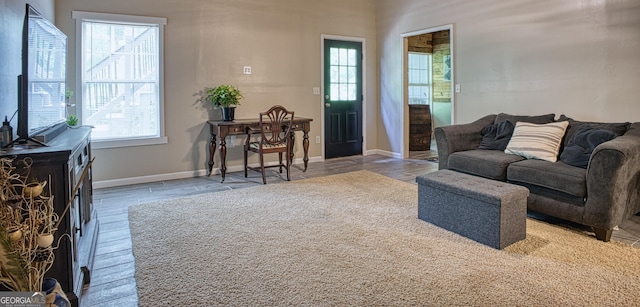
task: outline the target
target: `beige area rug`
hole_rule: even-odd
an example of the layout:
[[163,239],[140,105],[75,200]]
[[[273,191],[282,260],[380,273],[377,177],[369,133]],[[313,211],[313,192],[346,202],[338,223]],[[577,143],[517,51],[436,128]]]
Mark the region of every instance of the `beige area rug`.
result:
[[640,249],[614,242],[605,243],[583,234],[534,220],[527,219],[527,239],[501,251],[480,244],[417,219],[417,186],[365,171],[208,194],[130,207],[129,214],[140,306],[202,306],[225,305],[248,306],[378,306],[486,305],[555,306],[632,306],[640,304]]

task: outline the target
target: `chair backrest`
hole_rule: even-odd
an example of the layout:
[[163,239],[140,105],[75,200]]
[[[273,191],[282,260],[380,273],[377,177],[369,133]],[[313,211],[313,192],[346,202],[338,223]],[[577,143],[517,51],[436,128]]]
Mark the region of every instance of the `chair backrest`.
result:
[[261,143],[264,145],[276,145],[288,142],[293,121],[294,113],[279,105],[275,105],[265,112],[260,112],[260,119]]

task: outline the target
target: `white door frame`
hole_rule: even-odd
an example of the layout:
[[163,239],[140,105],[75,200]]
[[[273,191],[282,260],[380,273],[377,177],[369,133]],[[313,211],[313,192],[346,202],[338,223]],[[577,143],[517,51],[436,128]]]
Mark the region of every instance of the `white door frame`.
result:
[[321,135],[322,161],[325,161],[325,137],[324,133],[325,129],[324,98],[325,94],[324,77],[324,43],[325,39],[334,40],[360,42],[362,45],[362,92],[363,96],[362,103],[362,121],[361,125],[363,142],[362,147],[362,155],[365,155],[367,146],[366,143],[366,132],[365,125],[367,110],[367,103],[368,98],[367,91],[366,72],[367,68],[366,61],[366,39],[361,37],[342,36],[338,35],[321,34],[320,51],[320,57],[321,55],[320,63],[321,81],[320,103],[321,123],[320,121],[321,131]]
[[401,34],[402,44],[403,48],[402,55],[402,79],[403,88],[402,92],[403,112],[401,135],[402,145],[402,150],[401,155],[403,159],[409,158],[409,114],[407,82],[408,82],[408,37],[445,30],[449,30],[449,38],[451,58],[451,124],[455,123],[455,96],[454,87],[456,74],[455,73],[455,57],[453,40],[454,34],[454,24],[449,24],[410,32]]

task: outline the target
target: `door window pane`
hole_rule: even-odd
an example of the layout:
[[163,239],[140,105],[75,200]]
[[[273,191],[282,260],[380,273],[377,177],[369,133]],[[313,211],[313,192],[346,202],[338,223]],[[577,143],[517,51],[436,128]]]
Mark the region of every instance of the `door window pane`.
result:
[[330,64],[331,66],[335,66],[339,65],[339,52],[338,48],[331,48],[330,51]]
[[329,99],[332,101],[354,101],[357,97],[356,93],[357,89],[357,54],[356,49],[340,48],[330,48],[330,57],[329,61],[330,65],[330,88]]
[[356,66],[357,59],[356,56],[356,50],[354,49],[349,49],[348,52],[348,58],[347,65],[352,66]]
[[346,82],[350,84],[355,84],[356,82],[356,67],[348,67],[347,70],[347,80]]

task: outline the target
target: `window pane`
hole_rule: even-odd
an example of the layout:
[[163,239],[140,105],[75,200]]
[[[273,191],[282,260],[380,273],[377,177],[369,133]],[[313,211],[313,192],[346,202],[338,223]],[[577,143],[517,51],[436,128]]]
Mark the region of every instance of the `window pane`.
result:
[[339,84],[331,84],[330,97],[330,98],[332,101],[336,101],[340,100],[340,96],[339,95],[340,93],[339,88]]
[[348,67],[347,72],[348,75],[347,80],[348,83],[356,83],[356,67]]
[[83,21],[83,38],[84,42],[83,59],[83,124],[95,126],[92,136],[93,139],[118,139],[160,136],[160,95],[159,82],[160,78],[159,43],[159,27],[155,25],[130,24]]
[[342,83],[347,83],[348,79],[347,72],[347,67],[344,66],[340,66],[340,77],[339,82]]
[[348,100],[348,85],[346,84],[341,84],[340,87],[340,96],[339,96],[342,101]]
[[426,84],[427,71],[425,70],[417,70],[415,71],[416,75],[416,83],[425,84]]
[[348,52],[348,64],[346,65],[352,66],[356,66],[356,50],[354,49],[349,49]]
[[420,70],[413,69],[409,69],[409,82],[412,83],[419,83],[418,80],[420,74]]
[[348,84],[348,93],[347,100],[356,100],[356,84]]
[[339,77],[339,67],[337,66],[331,66],[330,69],[330,82],[333,83],[338,83],[340,82]]
[[330,48],[330,65],[339,65],[339,49],[337,48]]
[[339,57],[340,57],[339,61],[339,65],[343,65],[344,66],[348,65],[347,50],[347,49],[340,48],[339,51]]

